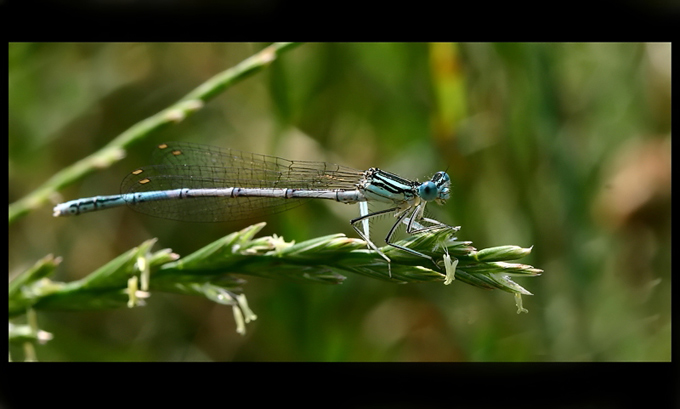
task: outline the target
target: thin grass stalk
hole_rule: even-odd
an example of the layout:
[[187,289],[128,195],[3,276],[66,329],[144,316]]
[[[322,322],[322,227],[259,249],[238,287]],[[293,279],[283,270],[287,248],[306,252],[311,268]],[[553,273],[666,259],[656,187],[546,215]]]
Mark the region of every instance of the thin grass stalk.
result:
[[510,278],[539,276],[543,271],[529,265],[506,262],[528,254],[531,249],[514,246],[504,246],[477,251],[470,242],[457,240],[452,231],[429,232],[410,237],[397,243],[431,256],[436,262],[387,246],[380,249],[392,259],[390,270],[385,261],[378,253],[368,250],[364,241],[337,234],[320,237],[299,243],[288,242],[277,236],[255,237],[266,223],[258,223],[224,237],[183,258],[167,249],[151,252],[155,239],[149,240],[119,256],[84,278],[70,283],[53,282],[48,276],[55,271],[56,264],[53,258],[47,257],[10,283],[9,318],[20,315],[30,309],[41,310],[89,310],[140,306],[154,292],[166,292],[206,297],[210,300],[237,308],[244,319],[254,316],[247,307],[245,298],[240,299],[245,281],[237,276],[256,276],[277,279],[328,284],[341,284],[348,272],[395,283],[441,282],[448,285],[455,280],[486,289],[499,289],[519,296],[532,294]]
[[300,43],[276,43],[269,46],[233,67],[216,75],[199,86],[174,104],[152,116],[144,119],[133,125],[96,152],[57,173],[34,191],[13,203],[9,207],[8,215],[9,225],[31,211],[39,208],[49,202],[52,197],[60,190],[82,179],[89,174],[108,167],[125,157],[127,150],[135,144],[155,132],[167,126],[178,123],[203,108],[207,102],[236,83],[263,69],[276,59],[279,55],[296,47]]

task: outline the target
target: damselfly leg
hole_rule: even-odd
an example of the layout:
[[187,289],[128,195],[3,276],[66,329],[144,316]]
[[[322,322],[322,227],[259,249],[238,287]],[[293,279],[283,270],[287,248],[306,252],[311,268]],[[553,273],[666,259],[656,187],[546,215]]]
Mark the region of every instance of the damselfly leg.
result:
[[[409,235],[444,229],[450,229],[457,232],[459,228],[450,226],[433,219],[422,217],[425,203],[420,203],[418,205],[404,209],[397,207],[387,209],[361,216],[350,221],[350,223],[355,230],[371,249],[377,252],[388,264],[388,273],[391,278],[391,260],[357,227],[357,223],[364,222],[373,217],[394,212],[397,220],[391,228],[385,238],[386,244],[411,254],[431,260],[438,270],[440,268],[434,259],[430,256],[404,246],[391,242],[398,226],[404,222],[407,226],[406,231]],[[432,224],[429,226],[425,226],[420,222],[427,222]],[[414,210],[409,213],[412,208]]]

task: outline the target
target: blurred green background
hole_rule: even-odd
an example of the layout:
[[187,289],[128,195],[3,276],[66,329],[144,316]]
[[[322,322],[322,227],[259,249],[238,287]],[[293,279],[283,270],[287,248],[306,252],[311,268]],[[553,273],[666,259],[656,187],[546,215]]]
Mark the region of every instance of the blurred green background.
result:
[[[296,159],[321,160],[362,169],[374,166],[420,181],[443,169],[452,177],[452,200],[430,212],[444,223],[463,226],[457,237],[481,248],[511,244],[534,248],[530,256],[519,261],[546,270],[541,277],[516,280],[535,295],[522,298],[529,313],[517,315],[512,294],[469,287],[463,283],[396,285],[353,275],[336,287],[248,277],[244,291],[257,317],[244,337],[236,334],[231,308],[197,298],[155,293],[144,308],[86,312],[39,312],[39,326],[56,337],[36,350],[39,360],[50,361],[671,361],[670,221],[670,44],[368,44],[306,44],[285,53],[266,69],[233,86],[185,121],[149,136],[123,160],[63,190],[56,201],[117,193],[123,177],[136,167],[148,164],[153,146],[164,141],[191,141]],[[43,184],[51,175],[95,151],[135,123],[167,107],[206,80],[262,49],[266,44],[9,44],[9,204]],[[156,249],[169,247],[183,256],[248,223],[191,224],[153,218],[122,208],[70,218],[53,218],[50,204],[9,225],[9,277],[13,277],[50,252],[64,259],[53,279],[64,281],[80,279],[123,252],[154,236],[159,238]],[[359,209],[335,203],[311,203],[267,218],[263,235],[276,233],[296,242],[338,232],[356,237],[348,222]],[[12,350],[14,359],[21,359],[21,350]]]

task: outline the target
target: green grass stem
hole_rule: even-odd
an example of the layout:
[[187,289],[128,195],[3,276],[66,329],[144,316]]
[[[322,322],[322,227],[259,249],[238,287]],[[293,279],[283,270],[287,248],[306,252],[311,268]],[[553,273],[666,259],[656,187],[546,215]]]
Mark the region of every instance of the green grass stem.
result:
[[128,149],[141,140],[166,126],[178,123],[204,107],[207,102],[236,83],[263,69],[283,53],[299,45],[298,43],[276,43],[269,46],[238,64],[212,77],[172,105],[152,116],[144,119],[133,125],[95,153],[60,171],[35,190],[9,206],[9,225],[31,211],[39,208],[49,202],[51,198],[60,190],[96,171],[107,168],[124,157]]
[[[151,252],[155,239],[149,240],[119,256],[84,278],[70,283],[53,282],[48,278],[58,263],[49,255],[25,273],[18,276],[9,286],[9,317],[19,316],[29,310],[92,310],[143,305],[144,299],[154,292],[166,292],[204,297],[216,302],[233,306],[246,321],[252,316],[242,295],[244,280],[236,276],[251,276],[328,284],[341,284],[347,273],[359,274],[394,283],[451,282],[453,278],[470,285],[487,289],[498,289],[518,295],[531,294],[512,280],[510,276],[538,277],[543,271],[528,265],[506,262],[529,253],[531,249],[514,246],[504,246],[477,251],[469,242],[455,240],[455,230],[445,230],[412,236],[397,243],[431,256],[436,262],[387,246],[380,249],[392,259],[389,271],[386,261],[376,252],[368,250],[364,241],[337,234],[320,237],[298,243],[288,242],[277,236],[255,237],[266,223],[259,223],[228,235],[182,258],[167,249]],[[444,260],[446,254],[456,260],[455,271],[447,271]]]

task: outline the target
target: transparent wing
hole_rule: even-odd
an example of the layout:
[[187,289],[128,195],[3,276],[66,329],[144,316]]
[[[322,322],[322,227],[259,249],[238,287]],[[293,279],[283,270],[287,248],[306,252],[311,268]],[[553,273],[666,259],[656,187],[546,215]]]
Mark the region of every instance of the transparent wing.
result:
[[[196,144],[175,142],[160,145],[153,155],[154,165],[136,169],[124,179],[121,186],[121,193],[126,194],[187,188],[191,189],[240,187],[245,188],[282,188],[316,190],[354,190],[364,172],[350,168],[324,162],[292,161],[276,157]],[[133,210],[153,216],[176,220],[199,222],[211,222],[250,219],[260,215],[281,212],[302,204],[307,199],[291,199],[260,197],[196,197],[181,199],[127,203]]]

